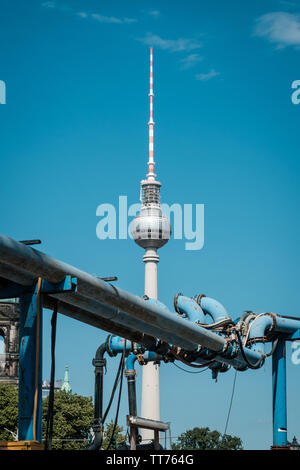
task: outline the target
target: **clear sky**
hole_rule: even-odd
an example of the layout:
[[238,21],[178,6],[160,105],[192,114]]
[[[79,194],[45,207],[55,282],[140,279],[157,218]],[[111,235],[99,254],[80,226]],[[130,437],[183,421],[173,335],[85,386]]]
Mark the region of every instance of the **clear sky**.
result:
[[[156,172],[162,184],[162,202],[205,204],[205,244],[201,251],[186,251],[184,241],[172,240],[160,251],[159,278],[159,299],[172,309],[174,295],[181,292],[188,296],[202,292],[221,301],[234,319],[247,309],[299,316],[299,137],[300,107],[291,102],[291,83],[300,78],[300,2],[271,0],[198,2],[189,0],[158,1],[34,0],[2,0],[0,20],[0,79],[6,83],[6,105],[0,105],[1,232],[18,240],[41,238],[43,251],[95,275],[104,276],[117,275],[119,286],[139,295],[143,294],[143,251],[130,240],[99,240],[96,236],[96,207],[103,203],[118,204],[118,195],[127,195],[129,205],[139,201],[139,182],[146,174],[147,148],[149,45],[154,47],[154,103]],[[209,371],[199,375],[188,374],[164,363],[161,367],[161,419],[171,422],[173,437],[197,425],[224,431],[234,374],[232,370],[220,376],[217,383],[212,382]],[[268,449],[272,442],[271,360],[261,370],[239,373],[228,432],[241,437],[246,449]],[[72,392],[93,396],[94,371],[91,362],[96,349],[105,339],[106,333],[59,315],[58,323],[57,350],[57,379],[62,378],[65,364],[69,363]],[[288,347],[288,438],[300,437],[299,380],[300,365],[293,365]],[[44,326],[44,378],[50,378],[50,312],[46,310]],[[105,396],[107,401],[119,359],[109,359],[105,385]],[[119,422],[124,425],[127,409],[127,389],[125,383]],[[141,373],[139,369],[138,390],[140,395]]]

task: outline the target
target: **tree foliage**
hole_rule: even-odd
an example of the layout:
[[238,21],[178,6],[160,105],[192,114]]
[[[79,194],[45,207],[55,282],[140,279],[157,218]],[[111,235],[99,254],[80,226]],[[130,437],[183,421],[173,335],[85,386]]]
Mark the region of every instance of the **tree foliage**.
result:
[[208,427],[202,428],[196,427],[183,433],[179,436],[176,443],[172,444],[172,449],[177,450],[243,450],[242,441],[238,437],[227,435],[222,436],[220,432],[216,431],[217,430],[211,431]]
[[[110,442],[110,438],[111,438],[114,425],[114,421],[112,420],[108,423],[106,423],[105,428],[103,440],[102,444],[102,448],[105,450]],[[116,442],[116,446],[126,441],[126,435],[122,434],[123,428],[123,427],[117,425],[114,434]],[[110,446],[110,450],[114,450],[112,446]]]
[[[91,397],[84,397],[80,395],[67,393],[64,391],[58,391],[54,394],[53,425],[53,435],[52,448],[55,450],[70,450],[83,449],[87,444],[87,438],[89,430],[93,421],[94,410]],[[43,401],[43,439],[46,435],[46,423],[49,397],[46,397]]]
[[[12,434],[13,433],[17,433],[18,417],[18,387],[11,384],[4,383],[0,385],[0,440],[10,441],[14,440]],[[6,427],[9,431],[5,430]]]

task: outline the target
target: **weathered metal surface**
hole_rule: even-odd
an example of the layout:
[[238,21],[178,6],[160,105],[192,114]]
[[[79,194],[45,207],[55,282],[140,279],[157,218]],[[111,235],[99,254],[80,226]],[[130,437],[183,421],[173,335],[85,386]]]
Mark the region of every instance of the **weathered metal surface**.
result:
[[[64,315],[92,326],[116,335],[120,335],[125,338],[143,345],[152,350],[155,346],[156,340],[152,337],[111,321],[76,306],[73,306],[58,299],[58,312]],[[49,296],[45,296],[44,301],[44,307],[53,310],[55,304],[55,300]]]
[[[38,382],[36,404],[37,409],[36,414],[36,439],[41,443],[42,435],[42,430],[41,426],[42,420],[42,317],[41,313],[42,309],[41,298],[39,304],[37,301],[37,291],[32,294],[23,295],[20,301],[20,337],[19,360],[19,402],[18,425],[18,438],[21,440],[34,440],[34,411],[35,389],[35,374],[36,360],[38,360]],[[37,327],[37,316],[39,308],[39,327]],[[38,356],[35,355],[38,350]]]
[[[132,317],[124,312],[89,298],[73,292],[68,292],[62,289],[63,293],[51,294],[52,298],[63,299],[63,302],[86,311],[85,316],[82,316],[82,312],[78,313],[77,320],[90,324],[89,319],[92,317],[86,314],[91,311],[95,315],[104,319],[109,319],[120,325],[120,332],[123,326],[130,328],[154,337],[160,337],[160,330],[150,324]],[[20,284],[20,294],[26,291],[22,286],[30,287],[38,275],[33,275],[24,271],[17,267],[0,263],[0,272],[5,276],[7,271],[7,279],[16,282]],[[177,344],[182,347],[191,350],[196,348],[197,344],[179,337],[175,334],[170,333],[162,339],[163,339],[173,344]],[[122,334],[112,329],[107,331],[117,334]],[[59,286],[64,280],[54,284]],[[3,297],[9,294],[3,292]],[[48,281],[44,281],[45,287]],[[94,327],[96,325],[92,323]]]
[[130,426],[135,426],[146,429],[163,431],[167,431],[169,428],[169,424],[164,422],[160,421],[153,420],[140,417],[137,416],[127,415],[127,425]]

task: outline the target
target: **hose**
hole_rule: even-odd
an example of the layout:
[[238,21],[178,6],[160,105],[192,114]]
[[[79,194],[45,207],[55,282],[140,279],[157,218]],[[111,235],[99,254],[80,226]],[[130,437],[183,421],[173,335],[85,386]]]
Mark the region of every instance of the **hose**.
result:
[[230,319],[224,319],[217,322],[209,324],[198,323],[198,325],[204,328],[208,329],[215,328],[220,326],[224,326],[228,324],[234,324],[234,322]]
[[[100,414],[97,425],[101,427],[95,432],[95,436],[94,440],[91,445],[89,445],[85,450],[101,450],[103,439],[102,429],[103,429],[105,421],[111,407],[114,397],[119,381],[123,363],[123,356],[122,354],[114,383],[109,402],[105,411],[104,415],[102,417],[102,403],[100,409]],[[107,342],[100,346],[97,350],[96,355],[100,355],[106,350],[106,346]]]
[[237,374],[237,370],[236,368],[235,372],[233,384],[231,396],[229,408],[226,421],[225,428],[222,438],[222,443],[225,437],[228,425],[231,412],[233,400],[235,389]]
[[53,423],[54,393],[55,369],[55,347],[56,337],[57,315],[57,310],[58,310],[57,306],[58,302],[55,298],[54,304],[54,308],[51,320],[51,365],[50,386],[48,406],[46,426],[45,450],[51,450],[52,448],[53,427]]
[[269,357],[272,356],[275,351],[278,344],[278,342],[279,338],[276,338],[273,342],[273,344],[271,350],[268,354],[265,354],[265,357]]
[[123,374],[125,362],[126,348],[126,340],[125,338],[123,353],[122,352],[121,363],[122,364],[121,371],[121,378],[119,392],[117,407],[117,408],[114,425],[110,439],[109,443],[106,449],[104,450],[109,450],[110,447],[112,443],[117,425],[121,399],[123,380]]
[[[262,313],[254,316],[254,320],[252,322],[249,326],[249,327],[245,336],[244,342],[243,345],[244,343],[244,347],[247,343],[252,326],[256,320],[262,316],[267,315],[269,315],[266,313]],[[252,319],[250,318],[249,317],[248,322]],[[253,317],[252,315],[251,317]]]
[[112,403],[114,398],[115,392],[116,391],[119,380],[123,362],[123,356],[122,354],[120,361],[116,377],[111,395],[107,408],[103,416],[102,424],[104,425],[104,423],[108,414]]
[[173,362],[173,365],[179,369],[187,373],[193,374],[197,374],[202,373],[209,369],[207,366],[207,368],[200,371],[195,371],[195,372],[184,369],[176,364],[177,363]]
[[246,356],[244,351],[244,347],[242,343],[240,335],[237,329],[236,332],[236,333],[240,349],[242,356],[245,362],[250,369],[259,369],[264,364],[265,360],[265,355],[255,363],[254,364],[250,363]]
[[204,364],[198,365],[190,363],[186,361],[178,355],[175,352],[169,344],[165,343],[173,356],[178,360],[191,367],[196,368],[202,368],[207,367],[216,361],[212,360]]

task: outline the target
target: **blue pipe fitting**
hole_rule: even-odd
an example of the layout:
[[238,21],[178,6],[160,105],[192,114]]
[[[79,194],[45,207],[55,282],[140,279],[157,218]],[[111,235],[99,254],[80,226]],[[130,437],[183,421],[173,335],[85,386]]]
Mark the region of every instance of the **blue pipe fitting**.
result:
[[191,298],[183,296],[182,294],[177,294],[174,299],[174,305],[176,312],[180,314],[180,315],[185,314],[188,320],[192,322],[206,323],[204,313],[201,307],[197,304],[195,300]]
[[[123,352],[124,348],[125,339],[119,336],[114,335],[110,335],[107,339],[107,350],[108,354],[112,357],[116,356],[118,354]],[[128,340],[126,342],[126,352],[128,353],[132,348],[132,342]]]
[[[145,361],[145,363],[152,362],[158,362],[161,360],[161,356],[156,353],[152,351],[147,351],[142,354]],[[126,362],[126,370],[134,370],[135,368],[135,363],[137,359],[137,355],[133,353],[131,353],[128,357],[127,361]]]
[[126,370],[134,370],[135,368],[135,363],[137,359],[137,356],[133,353],[131,353],[128,357],[126,363]]
[[214,299],[205,296],[198,296],[198,298],[200,297],[199,304],[205,313],[206,314],[210,315],[214,323],[227,319],[230,319],[226,310],[222,304]]
[[160,361],[161,357],[161,356],[156,353],[152,351],[147,351],[143,354],[143,358],[144,358],[146,363],[149,362],[156,362]]
[[272,313],[266,313],[261,316],[254,319],[250,325],[251,329],[250,331],[249,338],[259,338],[264,336],[268,333],[272,332],[276,332],[286,334],[295,332],[296,330],[300,328],[300,321],[296,319],[291,318],[287,318],[281,317]]

